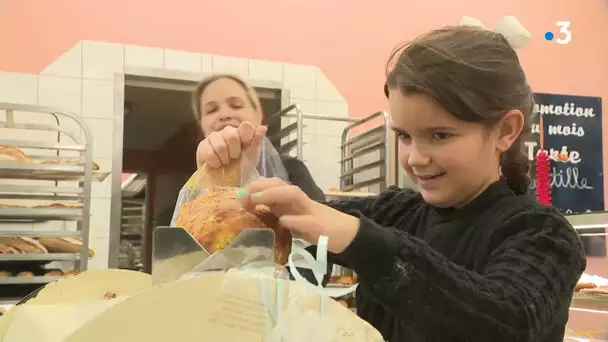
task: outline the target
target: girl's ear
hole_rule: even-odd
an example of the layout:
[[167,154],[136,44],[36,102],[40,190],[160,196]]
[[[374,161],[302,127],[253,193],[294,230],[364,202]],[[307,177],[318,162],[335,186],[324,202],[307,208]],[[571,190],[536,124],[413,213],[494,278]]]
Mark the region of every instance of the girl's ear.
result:
[[496,147],[498,152],[501,153],[507,151],[520,136],[524,127],[524,116],[522,112],[518,110],[510,110],[503,115],[501,119],[497,124],[497,132]]

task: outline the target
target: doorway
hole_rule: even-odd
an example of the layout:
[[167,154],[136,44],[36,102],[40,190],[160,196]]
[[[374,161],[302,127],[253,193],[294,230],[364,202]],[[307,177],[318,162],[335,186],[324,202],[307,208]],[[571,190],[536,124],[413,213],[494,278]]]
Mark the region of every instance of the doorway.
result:
[[[191,107],[191,95],[196,86],[196,82],[164,78],[125,75],[124,102],[123,162],[122,173],[138,174],[144,181],[139,193],[134,195],[131,188],[123,190],[123,200],[130,202],[130,198],[136,197],[144,203],[143,214],[139,229],[140,235],[133,237],[134,231],[132,221],[129,225],[129,244],[138,245],[132,241],[139,239],[141,247],[136,251],[121,251],[121,254],[141,255],[141,269],[145,272],[151,272],[151,261],[152,231],[155,226],[169,226],[179,191],[183,185],[196,169],[195,158],[196,148],[202,137],[201,133]],[[267,117],[279,111],[282,106],[282,90],[268,87],[257,87],[253,84],[260,98],[263,111]],[[280,123],[269,126],[269,134],[273,134],[281,129]],[[123,235],[128,236],[121,230],[121,243]]]

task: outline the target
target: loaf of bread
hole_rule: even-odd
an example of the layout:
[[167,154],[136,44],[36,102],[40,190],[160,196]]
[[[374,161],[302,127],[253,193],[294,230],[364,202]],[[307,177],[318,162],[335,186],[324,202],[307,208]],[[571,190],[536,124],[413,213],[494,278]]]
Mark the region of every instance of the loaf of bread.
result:
[[0,243],[0,254],[22,254],[22,252],[15,248],[11,246],[4,244]]
[[176,219],[176,226],[184,228],[210,253],[222,250],[240,233],[247,228],[269,228],[273,230],[275,235],[275,262],[280,265],[285,264],[291,251],[292,236],[289,230],[279,227],[278,220],[266,207],[259,206],[253,214],[243,209],[236,197],[237,187],[213,185],[195,199],[182,205]]
[[[77,238],[69,237],[42,237],[38,241],[51,253],[79,253],[83,243],[81,239]],[[89,248],[88,256],[92,258],[95,254],[93,250]]]
[[0,245],[8,246],[13,248],[24,254],[37,253],[48,253],[48,250],[38,241],[34,239],[27,237],[0,237]]

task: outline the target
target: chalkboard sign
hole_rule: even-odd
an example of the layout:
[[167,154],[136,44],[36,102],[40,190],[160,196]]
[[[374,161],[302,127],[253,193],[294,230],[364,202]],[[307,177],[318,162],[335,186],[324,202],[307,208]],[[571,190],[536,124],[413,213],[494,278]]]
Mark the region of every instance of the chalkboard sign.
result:
[[[535,97],[534,118],[530,140],[525,143],[529,158],[532,163],[532,176],[535,176],[534,163],[535,156],[540,150],[539,138],[540,126],[540,116],[543,116],[544,138],[544,149],[549,153],[552,168],[551,179],[552,204],[566,214],[596,211],[604,211],[603,170],[602,131],[602,111],[601,98],[577,96],[536,93]],[[530,191],[534,192],[534,183]]]
[[[544,148],[550,155],[552,168],[551,179],[552,204],[566,214],[580,213],[596,211],[604,211],[602,130],[602,111],[601,98],[537,93],[535,97],[534,118],[530,140],[526,144],[528,155],[532,165],[532,176],[535,176],[534,163],[535,156],[540,150],[539,137],[540,128],[539,124],[541,114],[543,118]],[[606,256],[606,237],[604,228],[579,230],[586,255],[591,256]],[[534,194],[534,183],[530,191]]]

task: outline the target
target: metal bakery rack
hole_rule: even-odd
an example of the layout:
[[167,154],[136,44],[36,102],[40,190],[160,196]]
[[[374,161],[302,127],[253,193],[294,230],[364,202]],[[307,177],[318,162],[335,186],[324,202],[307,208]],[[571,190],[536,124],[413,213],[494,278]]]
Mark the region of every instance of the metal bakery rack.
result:
[[127,178],[122,184],[122,209],[121,232],[119,252],[119,268],[141,271],[143,268],[141,251],[142,253],[143,236],[145,217],[145,196],[140,196],[145,192],[146,184],[146,178],[139,174],[134,173]]
[[[22,159],[12,159],[6,154],[0,155],[0,208],[0,235],[1,239],[25,237],[31,238],[46,237],[75,237],[83,240],[79,253],[58,253],[0,254],[0,268],[14,270],[41,267],[53,261],[74,263],[74,270],[85,270],[87,266],[89,247],[90,212],[92,185],[92,181],[101,182],[111,173],[94,170],[92,132],[83,117],[54,108],[20,104],[0,103],[0,147],[14,151],[23,152]],[[4,286],[44,284],[59,278],[31,272],[25,277],[9,276],[4,272],[0,285]],[[73,131],[69,131],[66,127],[72,127]],[[65,222],[75,222],[70,226]]]

